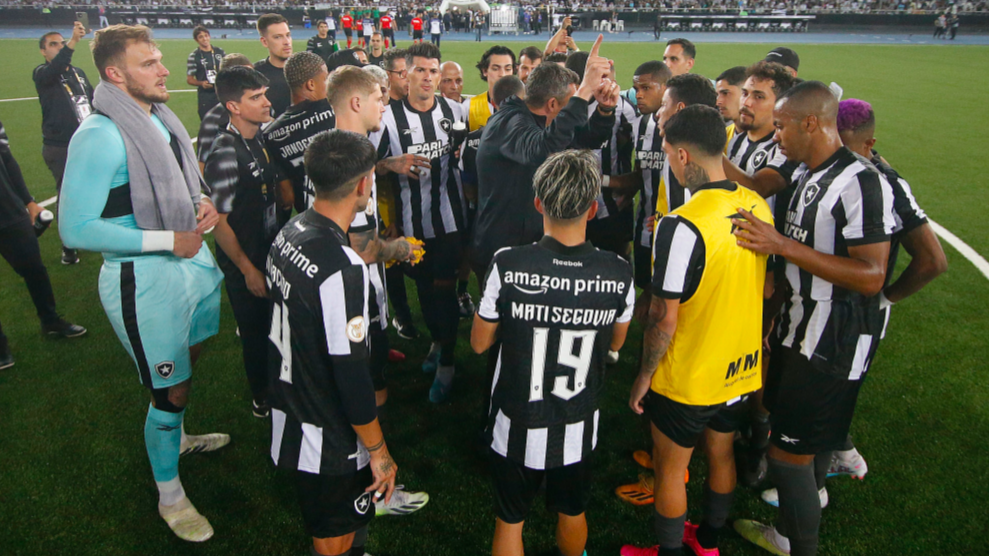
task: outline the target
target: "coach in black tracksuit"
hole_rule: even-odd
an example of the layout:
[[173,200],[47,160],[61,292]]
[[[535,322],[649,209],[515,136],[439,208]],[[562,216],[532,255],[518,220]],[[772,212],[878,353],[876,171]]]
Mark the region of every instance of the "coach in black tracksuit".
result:
[[[71,64],[74,49],[85,32],[81,23],[76,22],[72,37],[65,43],[61,34],[54,32],[45,33],[39,42],[40,50],[46,61],[34,69],[33,76],[42,110],[43,158],[55,180],[56,192],[60,191],[67,155],[69,141],[83,119],[90,113],[94,90],[84,72]],[[79,261],[74,250],[63,249],[62,264],[73,264]]]
[[[42,333],[73,337],[85,335],[86,329],[62,320],[56,311],[55,300],[49,276],[41,258],[40,248],[32,222],[42,210],[29,193],[18,165],[11,152],[8,139],[2,124],[0,122],[0,254],[24,280],[42,324]],[[0,326],[0,370],[11,366],[15,363],[8,347],[8,341]]]
[[483,277],[494,253],[504,247],[524,245],[539,240],[543,234],[542,217],[534,208],[532,184],[535,171],[549,155],[574,146],[584,148],[597,144],[609,137],[614,123],[614,112],[597,111],[588,119],[588,103],[601,82],[601,74],[588,71],[581,83],[575,73],[556,64],[543,64],[533,70],[528,79],[525,101],[513,96],[507,99],[489,120],[482,135],[476,158],[478,181],[478,211],[473,243],[471,264],[478,277]]

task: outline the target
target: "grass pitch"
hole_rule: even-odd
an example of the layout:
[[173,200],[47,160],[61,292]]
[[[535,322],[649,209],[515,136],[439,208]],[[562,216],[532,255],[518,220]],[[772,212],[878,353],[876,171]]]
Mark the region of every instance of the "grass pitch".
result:
[[[220,335],[210,340],[197,367],[187,422],[190,433],[223,431],[234,439],[222,452],[183,458],[180,471],[187,493],[216,529],[215,537],[200,547],[177,540],[155,513],[156,497],[141,433],[149,399],[102,312],[96,286],[101,256],[83,252],[80,266],[62,267],[56,234],[50,230],[40,241],[62,314],[90,329],[86,337],[71,342],[41,339],[32,304],[20,280],[6,264],[0,264],[0,314],[18,365],[0,373],[0,498],[0,554],[306,554],[308,549],[292,485],[273,470],[268,456],[269,426],[253,417],[232,313],[224,300]],[[989,525],[985,437],[989,439],[989,391],[985,378],[989,353],[989,282],[967,261],[946,245],[950,270],[920,294],[899,304],[859,402],[853,434],[871,469],[866,481],[829,480],[830,502],[821,525],[821,554],[975,554]],[[983,216],[989,197],[984,181],[989,77],[984,70],[989,49],[982,47],[924,46],[801,45],[801,78],[839,82],[848,97],[868,99],[877,110],[879,149],[910,183],[927,213],[985,255],[989,253],[989,224]],[[431,379],[417,368],[429,341],[406,342],[393,337],[393,346],[408,354],[407,363],[389,368],[391,400],[383,418],[386,436],[400,468],[398,482],[431,493],[431,504],[415,515],[374,520],[367,551],[376,555],[455,555],[488,553],[494,518],[488,477],[471,447],[484,398],[484,362],[462,341],[453,403],[437,407],[426,401]],[[619,503],[612,489],[635,480],[639,470],[629,455],[645,443],[637,420],[625,406],[636,367],[641,330],[634,324],[619,365],[611,370],[604,398],[590,525],[589,554],[616,554],[621,543],[652,544],[651,510]],[[37,101],[0,102],[0,116],[33,194],[40,200],[54,195],[53,181],[41,158],[40,108]],[[35,96],[30,70],[41,61],[34,41],[5,40],[0,99]],[[766,45],[700,45],[696,71],[712,78],[727,67],[749,64],[765,55]],[[662,56],[658,44],[605,43],[601,53],[615,59],[623,89],[638,63]],[[490,43],[446,42],[443,54],[467,67],[465,92],[481,92],[484,86],[472,65]],[[553,546],[553,519],[537,506],[525,530],[529,554],[547,553]],[[163,41],[172,89],[187,89],[183,69],[193,41]],[[733,516],[771,520],[776,512],[758,499],[758,493],[738,488]],[[194,93],[175,93],[169,103],[194,134],[198,125]],[[697,519],[705,467],[699,456],[691,467],[689,518]],[[258,42],[215,40],[218,46],[259,59],[265,54]],[[731,533],[722,542],[723,554],[756,554],[760,551]],[[73,60],[94,80],[97,76],[84,42]],[[463,322],[460,337],[466,341],[470,324]]]

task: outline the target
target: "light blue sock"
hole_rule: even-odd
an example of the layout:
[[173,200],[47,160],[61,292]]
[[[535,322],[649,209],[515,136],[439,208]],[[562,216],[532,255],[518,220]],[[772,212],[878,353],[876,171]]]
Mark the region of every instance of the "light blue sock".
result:
[[177,413],[165,412],[149,406],[145,427],[145,442],[154,477],[160,491],[160,503],[164,505],[173,505],[185,495],[178,477],[178,466],[184,411]]

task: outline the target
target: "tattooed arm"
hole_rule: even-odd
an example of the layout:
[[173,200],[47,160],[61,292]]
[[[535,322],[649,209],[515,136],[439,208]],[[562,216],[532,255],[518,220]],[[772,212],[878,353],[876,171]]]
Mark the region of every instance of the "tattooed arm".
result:
[[352,425],[359,438],[366,447],[370,455],[370,462],[374,483],[366,489],[366,493],[375,491],[375,501],[383,500],[389,502],[395,487],[396,476],[398,467],[388,451],[378,420],[374,420],[366,425]]
[[650,388],[653,375],[663,357],[666,353],[676,329],[678,316],[679,300],[653,296],[646,321],[643,342],[643,350],[640,369],[632,389],[629,405],[635,413],[642,414],[644,410],[642,402]]
[[401,261],[409,260],[412,254],[412,246],[404,237],[390,240],[384,240],[377,235],[373,229],[349,234],[351,246],[367,264],[372,264],[394,260]]

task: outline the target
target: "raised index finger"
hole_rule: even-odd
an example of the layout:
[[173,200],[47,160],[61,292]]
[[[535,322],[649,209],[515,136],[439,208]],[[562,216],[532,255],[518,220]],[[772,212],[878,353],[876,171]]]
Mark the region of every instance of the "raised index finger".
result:
[[598,57],[599,53],[600,46],[603,41],[603,34],[599,34],[590,51],[589,56],[591,58]]

